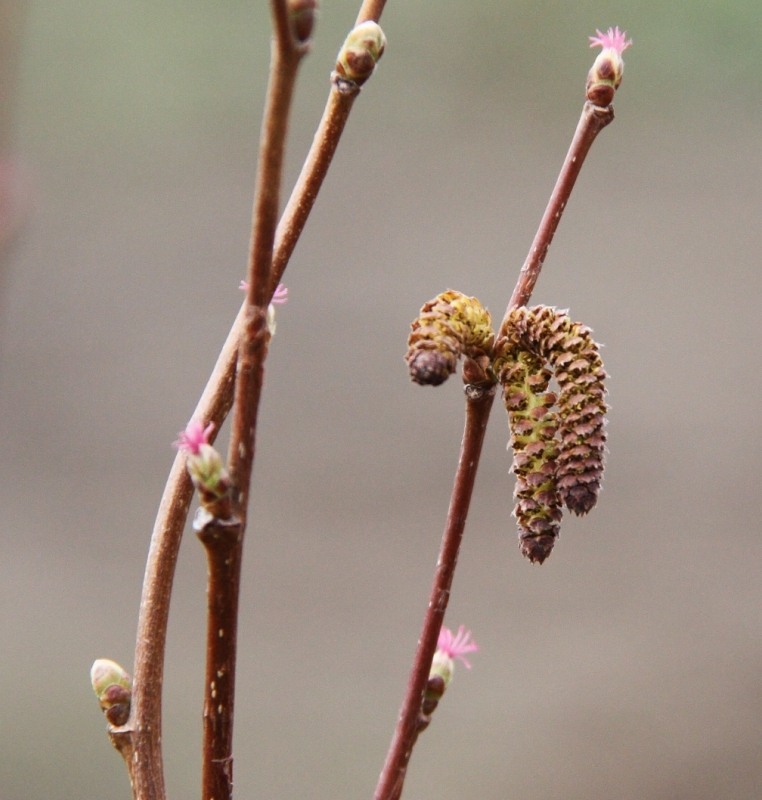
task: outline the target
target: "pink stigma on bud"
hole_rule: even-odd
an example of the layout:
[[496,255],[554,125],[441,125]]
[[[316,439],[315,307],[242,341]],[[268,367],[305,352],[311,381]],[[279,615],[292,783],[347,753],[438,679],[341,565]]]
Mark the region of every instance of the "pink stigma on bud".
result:
[[288,289],[285,285],[281,283],[277,287],[273,295],[271,303],[275,304],[285,304],[288,299]]
[[178,438],[173,444],[181,451],[191,455],[198,455],[202,445],[209,444],[209,437],[216,426],[211,422],[205,427],[202,423],[192,419],[188,424],[185,430],[179,433]]
[[471,669],[471,665],[465,657],[467,653],[477,652],[479,648],[476,643],[471,640],[471,632],[466,630],[462,624],[458,629],[457,633],[453,634],[449,629],[443,626],[440,631],[437,646],[437,650],[453,660],[457,659],[461,661],[467,669]]
[[[288,288],[282,283],[277,286],[271,301],[274,304],[285,304],[288,299]],[[249,282],[241,279],[239,286],[239,290],[242,291],[247,292],[249,288]]]
[[589,36],[590,47],[594,47],[599,46],[605,49],[614,49],[620,56],[625,49],[632,45],[632,40],[626,38],[626,31],[620,31],[618,27],[610,28],[604,34],[596,28],[596,36]]

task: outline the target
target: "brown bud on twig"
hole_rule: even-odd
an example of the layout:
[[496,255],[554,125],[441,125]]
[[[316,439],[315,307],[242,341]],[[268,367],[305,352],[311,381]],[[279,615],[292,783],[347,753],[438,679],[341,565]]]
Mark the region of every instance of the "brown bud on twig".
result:
[[376,64],[383,54],[386,44],[386,38],[380,26],[375,21],[367,21],[355,27],[348,35],[338,55],[333,77],[334,81],[339,88],[352,89],[363,85],[374,72]]
[[117,663],[108,659],[96,659],[91,668],[91,684],[106,718],[111,725],[117,727],[124,725],[128,720],[130,712],[132,692],[132,683],[130,675]]
[[304,44],[311,38],[313,31],[317,15],[317,0],[289,0],[288,5],[288,11],[289,21],[293,35],[297,42]]
[[464,356],[475,361],[474,367],[487,359],[494,341],[494,334],[489,313],[475,297],[470,297],[453,290],[447,290],[423,305],[418,318],[413,321],[408,341],[408,350],[405,358],[408,364],[412,380],[422,385],[440,385],[455,371],[459,357]]

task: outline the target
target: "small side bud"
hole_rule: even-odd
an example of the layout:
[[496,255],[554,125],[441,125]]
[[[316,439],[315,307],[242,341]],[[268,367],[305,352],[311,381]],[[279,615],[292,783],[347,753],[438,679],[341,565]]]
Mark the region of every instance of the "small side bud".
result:
[[605,108],[613,101],[614,95],[621,83],[624,67],[622,56],[623,51],[632,45],[632,40],[626,39],[626,32],[621,31],[617,27],[608,29],[605,34],[596,29],[596,36],[590,36],[590,47],[603,47],[588,74],[586,88],[587,99],[594,105]]
[[334,73],[334,80],[339,86],[343,83],[356,87],[362,86],[370,77],[373,73],[376,65],[383,53],[386,45],[386,38],[381,28],[376,22],[367,21],[355,27],[348,35],[338,55]]
[[[288,300],[289,289],[284,284],[279,283],[275,290],[271,301],[267,310],[267,324],[269,333],[271,337],[275,335],[276,329],[276,314],[275,305],[284,305]],[[239,291],[248,292],[249,288],[249,282],[245,280],[241,280],[239,284]]]
[[422,385],[440,385],[455,371],[459,359],[462,355],[477,362],[482,361],[490,354],[494,338],[489,312],[482,306],[478,299],[453,290],[448,290],[424,304],[417,319],[413,321],[408,341],[408,349],[405,359],[408,364],[412,380]]
[[231,493],[232,485],[221,456],[209,442],[210,435],[214,429],[214,424],[205,425],[193,419],[180,434],[174,445],[187,456],[186,469],[199,495],[201,506],[213,517],[227,520],[231,515]]
[[417,721],[417,733],[421,732],[429,726],[432,716],[451,681],[454,670],[455,660],[459,660],[470,670],[471,666],[465,655],[473,652],[477,652],[479,648],[471,638],[471,633],[461,625],[455,635],[449,629],[443,626],[440,631],[436,650],[432,662]]
[[[479,650],[478,645],[471,639],[471,633],[462,624],[454,635],[445,625],[441,628],[435,653],[430,671],[429,681],[437,677],[442,679],[443,685],[439,694],[440,698],[451,682],[456,660],[460,660],[467,669],[471,669],[471,665],[466,656]],[[434,688],[433,684],[430,688]]]
[[295,40],[301,44],[306,43],[312,36],[317,16],[317,9],[318,5],[317,0],[289,0],[288,5],[288,14],[292,32]]
[[129,718],[132,692],[132,683],[131,676],[117,663],[108,659],[97,659],[93,664],[90,672],[91,684],[106,718],[111,725],[117,727],[125,724]]

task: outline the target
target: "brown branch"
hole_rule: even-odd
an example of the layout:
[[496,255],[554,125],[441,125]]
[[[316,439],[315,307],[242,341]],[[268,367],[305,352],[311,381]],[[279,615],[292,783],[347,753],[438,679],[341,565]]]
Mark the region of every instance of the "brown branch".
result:
[[[428,606],[397,725],[373,800],[397,800],[401,795],[407,768],[418,733],[418,721],[425,689],[448,601],[484,436],[495,393],[493,386],[488,390],[481,384],[467,390],[465,430],[446,523]],[[527,303],[538,279],[550,244],[586,156],[596,136],[613,118],[613,107],[599,108],[587,102],[560,173],[526,260],[521,270],[506,314],[513,308]]]
[[304,48],[296,46],[290,30],[286,0],[273,0],[271,5],[275,30],[254,198],[245,319],[239,343],[228,468],[234,488],[234,518],[205,526],[200,535],[208,557],[208,594],[207,653],[203,731],[202,797],[217,800],[231,800],[233,793],[233,735],[238,616],[242,551],[246,522],[250,482],[253,465],[257,418],[264,377],[264,367],[270,335],[267,324],[267,307],[271,297],[269,288],[288,122],[298,68]]
[[[126,759],[135,799],[142,800],[162,800],[165,796],[161,747],[162,729],[162,687],[169,607],[176,563],[193,492],[192,485],[185,468],[185,455],[177,453],[164,489],[154,525],[144,578],[138,623],[134,664],[134,683],[131,717],[126,725],[110,730],[111,740]],[[358,92],[341,91],[332,84],[327,104],[309,152],[275,234],[272,271],[266,298],[268,303],[284,272],[319,193]],[[212,442],[232,406],[238,348],[247,321],[248,297],[236,317],[205,389],[191,418],[215,424]],[[378,21],[384,3],[365,3],[372,8],[364,17]]]
[[355,23],[355,26],[367,21],[373,21],[378,22],[384,9],[387,0],[364,0]]
[[[165,486],[153,531],[144,579],[134,663],[134,689],[131,721],[121,733],[132,731],[135,756],[133,789],[135,798],[164,798],[164,788],[161,763],[161,696],[169,605],[176,562],[193,491],[185,466],[185,456],[178,453]],[[306,161],[277,230],[273,260],[273,282],[268,291],[272,294],[286,267],[318,195],[352,107],[354,95],[344,94],[332,87],[327,106]],[[246,318],[247,300],[241,306],[204,392],[191,418],[214,423],[216,433],[226,418],[232,404],[238,348]]]
[[568,152],[527,257],[521,269],[518,280],[506,311],[506,317],[512,308],[524,305],[528,302],[537,280],[549,248],[573,188],[592,144],[600,131],[614,119],[613,106],[602,107],[595,106],[588,101],[584,105],[580,119]]
[[[194,489],[185,468],[185,454],[178,452],[167,480],[154,527],[146,566],[137,631],[131,718],[125,726],[111,733],[120,737],[120,750],[127,759],[134,797],[143,800],[162,800],[165,796],[161,751],[162,695],[163,669],[170,600],[177,556]],[[194,419],[215,422],[215,434],[230,409],[238,335],[235,325],[223,347],[211,376],[193,414]],[[128,747],[124,741],[128,736],[132,744]]]
[[474,485],[485,433],[495,391],[494,386],[487,385],[479,390],[467,392],[465,428],[444,532],[427,608],[403,704],[389,751],[374,796],[376,800],[393,800],[401,794],[407,767],[417,735],[417,723],[435,649],[447,606]]

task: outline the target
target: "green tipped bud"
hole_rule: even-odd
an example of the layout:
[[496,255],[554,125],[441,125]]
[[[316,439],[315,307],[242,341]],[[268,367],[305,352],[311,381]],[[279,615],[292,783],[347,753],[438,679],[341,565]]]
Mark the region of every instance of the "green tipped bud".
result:
[[130,675],[117,663],[108,659],[98,659],[92,665],[90,674],[92,687],[99,701],[100,706],[110,724],[117,727],[125,724],[129,717],[132,692],[132,683]]
[[292,33],[297,42],[304,44],[311,38],[314,28],[317,15],[317,0],[289,0],[288,5],[288,12]]
[[361,86],[369,79],[384,51],[386,44],[386,38],[381,28],[376,22],[366,21],[353,29],[348,35],[337,57],[337,61],[334,73],[334,80],[340,86],[348,84],[355,87]]
[[231,484],[230,479],[221,456],[211,444],[201,444],[198,453],[189,455],[187,461],[187,469],[191,479],[198,491],[201,505],[215,516],[226,517],[227,513],[223,509],[227,507],[231,490]]
[[412,380],[422,385],[438,385],[444,382],[455,370],[461,355],[478,362],[485,359],[490,353],[494,337],[489,313],[475,297],[470,297],[453,290],[447,290],[425,304],[421,309],[419,317],[413,321],[408,341],[408,351],[405,357],[408,364]]
[[206,425],[197,420],[191,420],[185,430],[181,432],[175,446],[187,455],[186,468],[191,479],[199,494],[201,506],[216,518],[225,519],[229,518],[232,512],[231,497],[232,484],[221,457],[209,441],[215,427],[213,423]]

